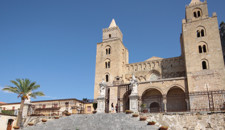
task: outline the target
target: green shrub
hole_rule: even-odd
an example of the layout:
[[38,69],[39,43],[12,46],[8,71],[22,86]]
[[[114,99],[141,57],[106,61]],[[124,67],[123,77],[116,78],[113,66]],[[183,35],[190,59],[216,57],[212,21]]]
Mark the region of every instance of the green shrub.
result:
[[2,114],[10,115],[14,115],[14,110],[2,110]]

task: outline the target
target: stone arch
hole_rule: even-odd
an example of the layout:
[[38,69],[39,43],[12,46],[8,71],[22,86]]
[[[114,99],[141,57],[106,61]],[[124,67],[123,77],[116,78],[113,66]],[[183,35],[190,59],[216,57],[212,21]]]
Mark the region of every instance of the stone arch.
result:
[[163,106],[163,98],[162,93],[158,90],[154,88],[150,88],[146,90],[145,90],[142,95],[141,97],[142,101],[142,104],[145,104],[146,108],[142,108],[142,110],[147,110],[149,112],[160,112],[162,110]]
[[126,112],[124,111],[129,110],[129,104],[130,106],[129,101],[129,95],[131,94],[131,90],[127,91],[123,94],[123,111]]
[[182,88],[177,86],[175,86],[171,87],[168,91],[166,96],[167,98],[167,111],[170,112],[186,111],[187,111],[187,104],[185,100],[185,92]]
[[8,119],[7,126],[7,130],[12,130],[13,122],[15,120],[11,119]]
[[141,91],[139,91],[139,95],[141,98],[143,94],[150,89],[155,89],[159,91],[162,95],[165,95],[165,93],[160,87],[154,86],[148,86],[150,87],[145,87],[147,88]]

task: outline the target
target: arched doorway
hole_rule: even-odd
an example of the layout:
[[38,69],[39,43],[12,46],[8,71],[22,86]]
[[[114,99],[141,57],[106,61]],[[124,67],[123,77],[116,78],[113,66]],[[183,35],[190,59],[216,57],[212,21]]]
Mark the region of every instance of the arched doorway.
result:
[[126,112],[124,111],[129,110],[129,104],[130,106],[129,101],[129,95],[131,94],[131,90],[130,90],[126,92],[123,97],[123,111]]
[[162,95],[160,91],[156,89],[149,89],[145,91],[142,95],[142,106],[145,106],[145,108],[142,108],[142,112],[144,109],[144,111],[153,112],[160,112],[162,109]]
[[150,104],[150,112],[154,113],[155,112],[160,112],[160,107],[159,103],[155,102],[154,102]]
[[170,89],[167,94],[167,110],[168,112],[172,112],[187,111],[187,105],[185,99],[185,95],[184,91],[180,88],[176,87],[174,87]]
[[7,125],[7,130],[12,130],[13,121],[15,121],[13,119],[9,119]]

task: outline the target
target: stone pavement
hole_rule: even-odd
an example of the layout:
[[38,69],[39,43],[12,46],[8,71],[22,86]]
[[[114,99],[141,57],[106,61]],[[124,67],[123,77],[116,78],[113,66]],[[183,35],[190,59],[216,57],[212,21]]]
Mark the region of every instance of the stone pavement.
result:
[[84,115],[78,114],[67,117],[63,117],[59,119],[49,120],[45,123],[41,122],[33,126],[29,126],[25,128],[21,129],[24,130],[141,130],[156,130],[159,128],[156,126],[149,126],[147,125],[147,121],[139,121],[139,117],[130,117],[133,115],[129,114],[120,113],[118,114],[94,114]]

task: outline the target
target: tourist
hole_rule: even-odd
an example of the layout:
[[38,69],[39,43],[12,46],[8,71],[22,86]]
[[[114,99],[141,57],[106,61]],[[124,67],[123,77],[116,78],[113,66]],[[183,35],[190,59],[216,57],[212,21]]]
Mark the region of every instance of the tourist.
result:
[[114,110],[114,106],[112,102],[111,107],[111,111],[113,114]]
[[116,113],[118,113],[118,104],[116,104]]

